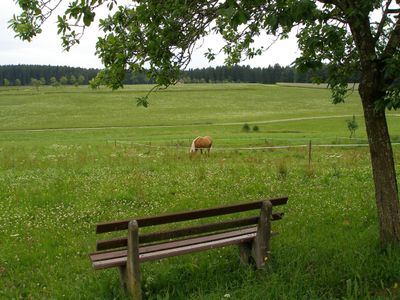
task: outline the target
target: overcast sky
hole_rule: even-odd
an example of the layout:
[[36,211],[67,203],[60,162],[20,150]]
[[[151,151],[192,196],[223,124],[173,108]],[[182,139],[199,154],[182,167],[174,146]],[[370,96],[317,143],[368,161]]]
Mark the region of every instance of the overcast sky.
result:
[[[8,28],[8,21],[12,18],[13,14],[17,14],[19,10],[13,0],[2,0],[2,6],[0,12],[0,65],[19,64],[62,65],[78,67],[93,68],[102,68],[101,62],[95,55],[95,45],[97,37],[99,33],[97,26],[92,26],[86,30],[85,34],[80,44],[75,46],[68,52],[62,51],[61,42],[57,32],[55,17],[48,20],[43,28],[42,34],[36,37],[30,42],[23,42],[14,37],[14,32]],[[299,54],[297,48],[295,38],[277,42],[266,52],[261,56],[255,58],[241,63],[243,65],[249,65],[253,67],[266,67],[277,63],[284,66],[289,65]],[[190,68],[198,68],[223,65],[223,58],[220,54],[215,61],[210,64],[204,56],[207,48],[218,49],[222,41],[220,37],[216,36],[211,36],[202,41],[192,57]],[[259,45],[272,40],[264,37],[258,44]],[[58,10],[57,13],[61,14],[63,10]]]

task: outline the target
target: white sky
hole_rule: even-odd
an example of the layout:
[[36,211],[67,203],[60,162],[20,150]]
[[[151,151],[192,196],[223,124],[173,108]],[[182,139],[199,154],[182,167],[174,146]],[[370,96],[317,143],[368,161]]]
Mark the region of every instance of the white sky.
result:
[[[19,9],[13,0],[1,0],[0,21],[0,65],[21,64],[62,65],[90,68],[102,68],[101,62],[95,55],[95,45],[99,31],[96,26],[92,26],[86,30],[85,34],[80,44],[75,46],[68,52],[63,51],[61,45],[61,40],[57,34],[57,27],[55,21],[55,15],[47,21],[43,27],[43,32],[32,40],[32,42],[24,42],[14,37],[15,33],[8,27],[8,21],[12,18],[13,14],[17,14]],[[295,38],[276,42],[271,48],[262,55],[251,60],[244,61],[241,65],[249,65],[253,67],[266,67],[277,63],[283,66],[290,65],[298,55],[298,51]],[[211,48],[215,50],[219,49],[222,42],[221,38],[217,36],[210,36],[205,39],[194,53],[189,68],[198,68],[223,65],[223,58],[220,54],[216,60],[210,63],[203,55],[207,48]],[[271,41],[265,38],[259,41],[257,45],[261,45],[266,41]],[[63,10],[57,10],[55,14],[62,14]]]

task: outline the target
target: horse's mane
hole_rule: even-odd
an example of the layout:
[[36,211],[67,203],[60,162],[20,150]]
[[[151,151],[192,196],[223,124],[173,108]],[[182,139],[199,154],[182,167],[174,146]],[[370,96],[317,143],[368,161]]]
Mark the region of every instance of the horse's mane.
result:
[[193,140],[191,145],[190,152],[194,152],[195,150],[195,144],[196,140],[200,138],[200,136],[197,137]]

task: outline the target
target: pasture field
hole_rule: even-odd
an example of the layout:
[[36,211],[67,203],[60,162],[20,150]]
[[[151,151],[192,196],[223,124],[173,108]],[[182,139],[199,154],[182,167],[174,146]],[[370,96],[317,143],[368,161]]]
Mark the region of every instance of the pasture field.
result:
[[[142,264],[142,287],[146,299],[400,299],[400,249],[394,247],[383,252],[378,249],[378,228],[368,147],[344,146],[367,142],[359,98],[355,91],[344,104],[331,105],[328,90],[320,89],[244,84],[179,85],[152,94],[149,109],[135,107],[135,98],[147,92],[149,86],[129,86],[122,90],[112,92],[105,89],[93,91],[85,87],[41,88],[37,91],[28,87],[0,89],[0,299],[126,299],[120,289],[117,270],[92,271],[87,254],[94,251],[96,236],[94,230],[97,222],[222,205],[285,195],[289,196],[284,219],[273,223],[273,229],[281,234],[272,239],[272,261],[267,271],[256,271],[240,264],[236,246]],[[188,156],[189,141],[198,135],[212,135],[215,141],[215,148],[210,156],[198,156],[191,160]],[[400,141],[400,115],[395,112],[388,112],[388,120],[393,141]],[[355,139],[351,139],[345,123],[355,114],[359,127]],[[397,171],[400,175],[400,145],[394,145]],[[243,123],[259,126],[259,131],[243,132]],[[306,145],[312,140],[312,164],[308,167],[308,150]],[[288,145],[292,148],[273,148]]]

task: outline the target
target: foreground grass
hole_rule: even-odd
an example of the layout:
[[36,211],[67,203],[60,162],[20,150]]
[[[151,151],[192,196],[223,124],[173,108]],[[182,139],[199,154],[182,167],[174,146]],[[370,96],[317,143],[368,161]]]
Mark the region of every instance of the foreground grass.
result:
[[96,222],[200,208],[289,194],[290,202],[284,209],[286,213],[285,219],[272,225],[281,234],[272,240],[273,261],[268,272],[255,271],[239,263],[237,249],[233,247],[143,264],[142,272],[144,293],[150,299],[221,299],[228,293],[232,299],[285,299],[357,298],[399,295],[395,286],[400,283],[400,253],[398,248],[383,254],[377,248],[378,232],[368,155],[365,149],[345,150],[316,150],[312,169],[307,168],[307,154],[305,150],[246,151],[218,152],[208,158],[200,156],[191,161],[184,152],[174,152],[121,145],[88,146],[55,144],[48,147],[14,149],[16,156],[12,166],[2,161],[0,175],[0,225],[1,254],[0,259],[0,298],[63,299],[122,299],[116,270],[93,272],[87,255],[94,250],[95,241],[94,226]]

